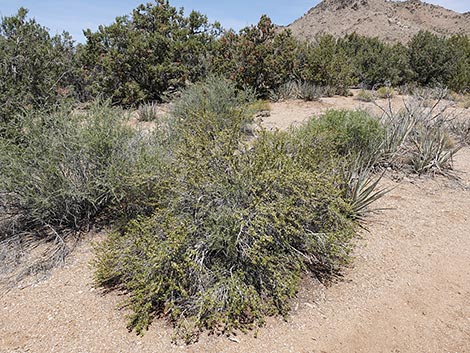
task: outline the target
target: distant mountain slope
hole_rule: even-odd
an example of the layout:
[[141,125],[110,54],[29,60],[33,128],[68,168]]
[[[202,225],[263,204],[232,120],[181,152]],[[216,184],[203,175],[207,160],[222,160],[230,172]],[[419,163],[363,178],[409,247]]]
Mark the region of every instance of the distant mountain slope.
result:
[[324,0],[315,7],[311,9],[303,16],[288,26],[296,37],[307,40],[312,39],[315,35],[329,33],[337,36],[341,36],[354,32],[367,36],[377,37],[390,42],[406,42],[420,30],[427,30],[437,34],[445,35],[456,34],[465,34],[470,35],[470,12],[463,14],[434,5],[428,4],[418,0],[398,1],[376,0]]

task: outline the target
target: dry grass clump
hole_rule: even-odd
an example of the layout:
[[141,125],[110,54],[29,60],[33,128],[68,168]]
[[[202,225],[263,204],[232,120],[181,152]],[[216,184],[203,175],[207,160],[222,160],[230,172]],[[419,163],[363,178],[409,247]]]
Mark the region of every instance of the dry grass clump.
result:
[[469,109],[470,107],[470,93],[468,93],[460,96],[458,101],[459,101],[460,106],[466,109]]
[[355,97],[355,99],[360,101],[367,102],[371,102],[375,100],[374,94],[370,91],[362,89],[361,89]]
[[377,97],[381,99],[388,99],[393,97],[394,95],[394,90],[390,87],[383,86],[385,87],[380,87],[376,92]]

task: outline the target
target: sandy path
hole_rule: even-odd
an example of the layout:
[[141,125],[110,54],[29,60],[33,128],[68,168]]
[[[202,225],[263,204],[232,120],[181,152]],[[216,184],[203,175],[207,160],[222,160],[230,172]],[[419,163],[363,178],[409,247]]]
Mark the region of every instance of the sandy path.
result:
[[156,321],[143,338],[127,332],[125,325],[125,311],[115,309],[122,297],[115,293],[104,295],[91,287],[92,271],[88,264],[92,257],[88,239],[84,241],[67,266],[54,271],[49,279],[33,287],[12,290],[0,299],[0,352],[254,352],[470,352],[470,147],[457,154],[455,167],[461,179],[461,184],[442,178],[404,181],[379,202],[378,206],[392,208],[372,216],[368,223],[369,232],[363,232],[355,254],[354,266],[346,270],[343,279],[326,288],[317,283],[306,283],[287,322],[277,318],[271,318],[255,339],[252,334],[237,336],[234,341],[224,337],[202,337],[198,343],[188,347],[179,347],[171,344],[171,329],[162,321]]

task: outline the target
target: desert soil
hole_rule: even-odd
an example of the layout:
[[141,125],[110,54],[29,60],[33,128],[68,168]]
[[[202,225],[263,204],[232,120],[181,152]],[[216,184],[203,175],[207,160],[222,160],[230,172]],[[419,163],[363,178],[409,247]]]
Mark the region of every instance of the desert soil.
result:
[[[14,288],[0,298],[0,352],[258,352],[463,352],[470,352],[470,148],[463,148],[455,158],[454,178],[406,178],[398,183],[387,178],[382,184],[396,187],[377,203],[375,207],[388,208],[370,216],[357,244],[353,265],[345,270],[342,278],[327,286],[307,278],[288,319],[269,318],[266,326],[260,329],[256,338],[251,333],[228,337],[203,335],[198,343],[190,346],[177,346],[171,342],[172,328],[162,320],[156,320],[144,336],[140,337],[126,329],[126,310],[117,308],[124,297],[118,293],[104,293],[92,287],[92,269],[89,264],[92,259],[91,242],[101,239],[103,235],[86,238],[64,266],[53,271],[47,279],[32,286]],[[300,123],[309,116],[332,107],[351,108],[363,104],[348,98],[330,98],[318,103],[288,102],[273,104],[271,117],[265,119],[265,125],[284,128],[293,123]],[[375,109],[370,105],[362,108]]]

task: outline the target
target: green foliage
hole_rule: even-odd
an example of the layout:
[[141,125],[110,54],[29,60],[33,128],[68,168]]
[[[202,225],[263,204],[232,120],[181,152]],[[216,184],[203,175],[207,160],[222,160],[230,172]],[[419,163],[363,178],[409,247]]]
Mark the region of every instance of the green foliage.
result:
[[[193,127],[198,130],[205,131],[209,134],[213,131],[228,129],[232,130],[240,124],[240,130],[247,124],[252,122],[256,107],[255,102],[255,95],[253,91],[238,90],[232,81],[214,76],[210,76],[205,80],[192,86],[183,92],[181,96],[174,104],[172,110],[172,115],[176,120],[174,129],[186,131]],[[206,119],[201,119],[200,114],[207,114]]]
[[205,76],[207,72],[208,57],[215,38],[219,32],[219,24],[211,25],[205,16],[193,11],[185,18],[183,11],[170,6],[168,0],[159,0],[155,4],[149,3],[137,7],[130,16],[118,17],[111,26],[100,26],[97,32],[85,31],[87,42],[82,49],[80,58],[85,68],[85,79],[92,94],[111,98],[113,102],[125,105],[132,105],[143,102],[161,100],[163,95],[169,91],[174,91]]
[[169,4],[168,0],[160,0],[139,6],[130,15],[119,17],[110,26],[100,26],[97,32],[85,31],[87,43],[75,47],[69,35],[53,36],[33,20],[26,20],[27,11],[21,8],[16,16],[2,18],[0,42],[0,68],[3,79],[0,85],[0,118],[13,120],[14,116],[25,109],[51,107],[64,97],[72,97],[84,101],[105,97],[122,106],[134,106],[161,100],[179,89],[204,78],[211,72],[236,81],[238,87],[254,89],[261,98],[279,90],[289,81],[298,81],[305,85],[304,97],[309,100],[316,97],[311,88],[331,87],[331,94],[349,94],[347,88],[357,83],[369,88],[385,85],[398,86],[415,81],[422,85],[445,84],[459,93],[470,89],[470,44],[468,36],[439,37],[427,32],[419,32],[407,46],[400,44],[388,44],[377,39],[352,34],[339,39],[326,35],[318,37],[314,43],[302,43],[295,39],[289,31],[278,31],[267,16],[262,16],[257,25],[244,28],[238,34],[233,31],[222,32],[219,23],[211,24],[204,15],[194,11],[187,15]]
[[445,38],[436,35],[429,32],[421,31],[413,37],[409,44],[410,64],[416,76],[416,81],[422,85],[445,84],[451,78],[451,67],[452,53]]
[[71,75],[73,70],[73,42],[68,34],[51,36],[46,28],[42,27],[33,19],[27,19],[28,10],[20,8],[15,16],[1,18],[0,31],[0,119],[1,126],[0,136],[4,137],[16,133],[14,124],[16,116],[29,109],[51,109],[64,98],[71,96],[73,92]]
[[[177,336],[189,342],[195,339],[203,328],[216,332],[250,329],[262,324],[266,315],[289,313],[289,300],[295,295],[304,272],[318,277],[337,271],[347,260],[356,221],[364,216],[366,208],[387,191],[377,189],[380,179],[373,176],[372,168],[388,166],[421,174],[450,168],[452,157],[461,145],[453,145],[447,122],[430,97],[422,96],[399,113],[385,112],[381,122],[364,112],[332,111],[286,132],[269,132],[258,128],[256,139],[248,135],[256,112],[267,106],[254,98],[271,94],[313,100],[323,95],[348,94],[349,85],[401,85],[416,78],[420,85],[448,84],[457,91],[469,90],[469,37],[457,36],[446,39],[423,32],[414,37],[409,46],[391,45],[354,34],[338,40],[330,36],[318,37],[316,43],[299,43],[290,32],[278,32],[266,15],[254,26],[221,34],[218,24],[210,25],[206,17],[194,11],[188,17],[164,0],[135,8],[131,16],[119,17],[111,26],[101,26],[96,33],[86,30],[87,44],[75,48],[67,35],[51,37],[45,28],[26,18],[27,10],[21,9],[15,17],[3,18],[0,28],[0,135],[0,206],[7,211],[0,224],[2,238],[26,234],[63,242],[63,233],[87,229],[98,219],[116,230],[96,249],[96,281],[99,285],[127,290],[131,312],[129,326],[142,333],[155,316],[167,316],[177,329]],[[94,105],[88,112],[75,111],[69,106],[53,109],[62,98],[72,95],[85,100],[101,95],[122,106],[141,105],[139,119],[155,122],[152,132],[140,132],[128,125],[126,114],[105,104]],[[156,118],[155,105],[148,104],[186,86],[168,118]],[[376,94],[389,98],[391,91],[382,87]],[[462,140],[468,139],[468,126],[462,126]],[[207,74],[216,73],[233,81],[218,78]]]
[[410,63],[415,73],[415,78],[418,83],[425,86],[444,85],[458,92],[467,92],[470,88],[470,40],[468,36],[456,35],[449,38],[441,37],[428,32],[420,32],[409,42]]
[[277,33],[270,19],[266,16],[262,16],[259,22],[256,26],[247,27],[241,30],[239,35],[232,31],[225,32],[217,43],[217,49],[213,58],[212,67],[213,72],[235,81],[239,87],[249,87],[256,90],[257,94],[262,97],[266,97],[270,91],[275,89],[290,79],[294,72],[296,53],[299,47],[298,42],[294,39],[289,31]]
[[382,146],[385,135],[385,128],[381,125],[379,120],[362,111],[339,111],[331,110],[322,116],[311,119],[304,125],[291,130],[292,145],[296,147],[292,155],[308,168],[320,173],[328,170],[331,178],[335,180],[337,190],[342,190],[344,198],[350,201],[351,209],[351,216],[356,219],[363,219],[371,204],[389,191],[382,189],[376,190],[381,177],[375,178],[373,169],[382,158]]
[[388,99],[393,97],[394,95],[394,90],[390,87],[383,86],[385,87],[380,87],[376,92],[377,96],[382,99]]
[[447,86],[452,89],[461,92],[466,92],[470,91],[470,39],[468,36],[456,35],[448,38],[448,44],[452,53],[452,60],[449,64],[451,67],[451,76]]
[[355,99],[358,100],[365,102],[370,102],[374,101],[374,96],[372,92],[367,90],[361,89],[356,96]]
[[310,119],[303,129],[306,134],[322,141],[321,144],[329,146],[329,149],[342,156],[352,155],[355,156],[362,154],[367,155],[374,153],[382,143],[384,135],[384,131],[379,120],[362,111],[342,111],[330,110],[318,119]]
[[349,217],[350,210],[332,170],[309,168],[292,152],[301,149],[287,133],[262,131],[257,139],[248,144],[242,127],[253,117],[244,94],[223,80],[218,85],[212,78],[209,82],[198,84],[184,92],[174,111],[175,127],[180,139],[172,147],[174,157],[167,181],[155,184],[155,193],[159,195],[153,215],[137,218],[97,247],[96,278],[98,284],[125,289],[129,294],[129,304],[132,311],[129,326],[142,333],[155,316],[166,316],[176,325],[178,338],[191,342],[203,328],[218,332],[250,329],[262,324],[265,316],[275,314],[285,315],[289,310],[289,301],[297,291],[304,271],[317,275],[334,272],[346,259],[354,227]]
[[388,84],[397,85],[407,80],[410,73],[406,48],[400,44],[391,45],[381,41],[377,38],[370,38],[361,36],[354,33],[340,40],[339,45],[343,50],[346,56],[351,59],[351,64],[354,69],[354,75],[357,82],[369,87],[373,87],[376,85],[390,83]]
[[24,231],[34,231],[40,233],[43,227],[53,228],[57,233],[66,228],[78,230],[90,226],[95,218],[112,205],[121,202],[126,196],[125,190],[130,188],[130,182],[127,178],[137,169],[144,168],[143,162],[149,163],[151,155],[156,152],[146,137],[130,127],[126,126],[126,114],[105,105],[94,105],[89,112],[74,113],[64,107],[51,113],[30,113],[24,116],[18,124],[22,136],[15,143],[6,139],[0,140],[0,190],[12,220],[12,234]]
[[325,35],[318,38],[315,44],[303,44],[301,54],[300,52],[299,75],[303,81],[311,82],[319,86],[344,87],[350,86],[353,82],[353,69],[346,53],[333,36],[329,35]]

